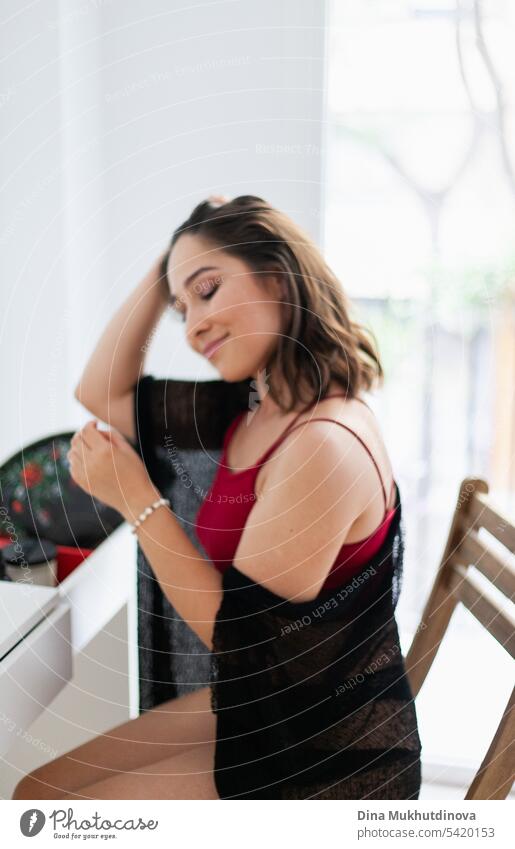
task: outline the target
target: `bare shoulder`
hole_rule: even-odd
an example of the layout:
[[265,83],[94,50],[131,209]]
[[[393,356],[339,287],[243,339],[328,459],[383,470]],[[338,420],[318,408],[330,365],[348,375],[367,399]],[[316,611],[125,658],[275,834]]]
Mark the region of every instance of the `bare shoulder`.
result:
[[299,422],[286,436],[278,448],[268,461],[267,488],[297,485],[308,488],[323,486],[340,490],[343,485],[351,486],[362,465],[361,459],[355,450],[355,438],[351,432],[338,426],[332,421],[307,420]]
[[340,396],[321,400],[316,407],[303,413],[269,460],[266,480],[277,483],[294,470],[304,467],[318,478],[324,470],[337,487],[346,479],[351,479],[363,472],[370,462],[365,453],[359,446],[360,442],[387,459],[377,418],[369,406],[357,399],[346,400]]
[[291,432],[268,462],[270,467],[266,482],[246,521],[233,561],[241,572],[281,596],[299,601],[316,597],[352,525],[363,509],[353,461],[344,462],[353,453],[337,441],[329,422],[313,422]]
[[363,538],[375,530],[383,515],[384,505],[376,468],[362,445],[368,443],[384,468],[390,466],[373,411],[354,399],[352,403],[330,398],[318,404],[316,410],[304,411],[268,459],[262,471],[266,471],[255,502],[246,523],[233,561],[239,570],[283,597],[304,600],[316,597],[343,543]]
[[316,410],[305,411],[266,464],[266,472],[262,478],[262,491],[281,486],[287,483],[301,486],[301,477],[306,486],[320,486],[322,482],[330,497],[336,497],[337,493],[347,492],[356,511],[355,518],[361,517],[359,523],[360,538],[372,531],[380,521],[384,504],[380,483],[384,482],[384,491],[390,491],[393,480],[393,471],[377,417],[371,407],[357,399],[330,398],[318,404]]
[[[314,412],[306,411],[285,436],[265,464],[266,473],[255,503],[248,517],[233,562],[239,570],[283,597],[305,600],[316,597],[342,545],[352,533],[351,539],[360,539],[376,528],[384,508],[376,470],[356,438],[355,431],[366,429],[363,424],[357,428],[355,420],[350,430],[339,426],[339,422],[350,418],[344,404],[327,411],[331,398]],[[365,408],[369,417],[374,414]]]

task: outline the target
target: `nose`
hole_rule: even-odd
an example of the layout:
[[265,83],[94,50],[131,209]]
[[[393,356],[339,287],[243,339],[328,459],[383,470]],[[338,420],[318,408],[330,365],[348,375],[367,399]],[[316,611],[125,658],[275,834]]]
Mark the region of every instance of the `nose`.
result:
[[202,354],[205,343],[205,340],[212,335],[212,321],[208,315],[202,316],[199,312],[195,313],[195,311],[192,307],[188,312],[186,320],[186,337],[189,345],[195,350]]

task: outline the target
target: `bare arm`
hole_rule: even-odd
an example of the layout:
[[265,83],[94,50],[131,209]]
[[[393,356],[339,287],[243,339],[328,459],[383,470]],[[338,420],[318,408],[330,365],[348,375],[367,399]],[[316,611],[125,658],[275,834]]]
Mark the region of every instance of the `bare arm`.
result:
[[75,398],[94,415],[117,429],[134,443],[136,438],[133,410],[133,387],[140,376],[152,332],[166,309],[168,301],[168,287],[165,279],[160,279],[164,251],[149,271],[116,312],[103,332],[89,360],[74,392]]
[[[138,541],[164,594],[181,616],[197,634],[208,649],[212,651],[215,619],[223,599],[222,576],[211,562],[204,559],[190,540],[173,512],[166,507],[160,507],[149,516],[137,530]],[[135,496],[128,500],[122,512],[126,521],[133,522],[140,513],[160,495],[159,491],[150,483]]]
[[355,436],[326,421],[308,421],[285,439],[280,451],[271,458],[265,489],[249,515],[233,559],[234,566],[248,577],[280,596],[298,602],[315,600],[352,525],[374,500],[374,494],[379,495],[377,477],[366,453],[356,449]]
[[[295,602],[315,600],[353,523],[370,502],[370,488],[377,493],[377,480],[368,458],[356,450],[355,437],[332,426],[330,422],[307,422],[305,429],[297,432],[295,440],[286,440],[280,453],[272,459],[266,490],[251,511],[232,562],[240,572],[277,595]],[[222,575],[211,562],[204,559],[189,539],[173,512],[166,507],[159,507],[137,529],[138,541],[166,597],[208,648],[212,652],[215,620],[223,599]],[[130,496],[121,510],[127,522],[131,522],[160,495],[159,490],[151,482]]]

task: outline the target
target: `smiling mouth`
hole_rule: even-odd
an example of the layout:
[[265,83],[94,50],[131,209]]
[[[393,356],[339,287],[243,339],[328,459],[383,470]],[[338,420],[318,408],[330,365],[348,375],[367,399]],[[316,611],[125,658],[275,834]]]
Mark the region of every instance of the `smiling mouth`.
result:
[[222,344],[228,337],[229,334],[226,334],[225,336],[207,346],[203,354],[208,358],[209,358],[215,353]]

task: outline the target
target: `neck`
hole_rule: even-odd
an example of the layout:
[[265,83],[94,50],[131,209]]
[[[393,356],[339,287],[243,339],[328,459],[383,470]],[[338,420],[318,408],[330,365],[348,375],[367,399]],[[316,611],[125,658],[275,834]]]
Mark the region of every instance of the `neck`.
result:
[[[283,413],[280,407],[271,397],[269,389],[269,382],[270,374],[264,369],[258,369],[253,376],[252,383],[253,389],[257,392],[259,399],[260,418],[272,418],[278,415],[282,417]],[[285,390],[285,396],[288,397],[288,392]]]
[[[270,396],[270,374],[264,368],[258,370],[252,377],[252,389],[258,394],[259,402],[260,418],[272,418],[283,415],[281,408]],[[326,394],[333,393],[344,393],[343,388],[333,381],[328,389]],[[287,388],[285,385],[285,395],[288,396]]]

